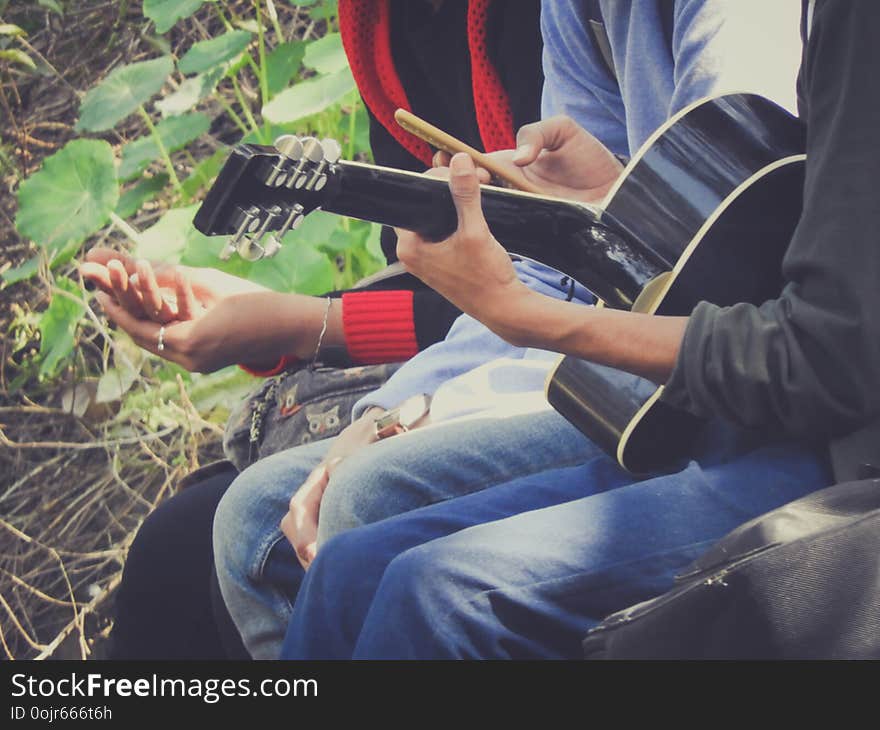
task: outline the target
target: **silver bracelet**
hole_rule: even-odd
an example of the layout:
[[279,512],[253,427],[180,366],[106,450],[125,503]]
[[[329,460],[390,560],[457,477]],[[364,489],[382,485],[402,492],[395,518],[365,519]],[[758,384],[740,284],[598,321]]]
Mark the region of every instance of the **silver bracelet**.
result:
[[320,352],[324,336],[325,336],[328,326],[329,313],[332,303],[332,298],[328,297],[327,296],[326,301],[327,302],[324,314],[322,326],[317,342],[314,354],[311,362],[310,367],[314,368],[318,359]]

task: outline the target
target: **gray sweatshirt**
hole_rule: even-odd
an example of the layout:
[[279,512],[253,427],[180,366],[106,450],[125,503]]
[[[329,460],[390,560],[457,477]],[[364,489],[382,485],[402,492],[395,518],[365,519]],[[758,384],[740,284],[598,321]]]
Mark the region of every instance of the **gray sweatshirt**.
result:
[[842,481],[861,477],[867,465],[880,466],[880,188],[880,85],[876,79],[880,63],[880,4],[874,0],[817,0],[799,79],[799,106],[808,130],[804,211],[782,265],[786,284],[779,297],[760,306],[741,304],[724,308],[700,302],[689,321],[679,359],[663,394],[664,401],[702,416],[720,416],[747,427],[760,428],[806,440],[828,442],[836,477]]

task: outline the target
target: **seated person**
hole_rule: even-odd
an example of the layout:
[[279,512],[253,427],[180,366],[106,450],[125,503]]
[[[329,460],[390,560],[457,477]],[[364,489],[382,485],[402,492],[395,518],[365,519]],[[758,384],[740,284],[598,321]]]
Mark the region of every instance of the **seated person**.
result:
[[[356,422],[331,444],[318,443],[272,456],[243,473],[224,496],[215,519],[215,548],[218,577],[225,601],[251,655],[261,658],[275,657],[303,572],[325,541],[341,531],[553,468],[594,462],[601,452],[543,401],[542,384],[554,356],[546,350],[510,347],[468,316],[458,318],[446,339],[414,357],[381,388],[355,406]],[[708,94],[743,87],[743,74],[738,66],[722,63],[719,58],[745,42],[774,72],[753,81],[753,89],[782,100],[793,96],[797,53],[780,45],[776,36],[758,39],[744,25],[726,22],[725,2],[677,3],[672,53],[660,4],[608,4],[608,34],[622,87],[609,72],[584,24],[577,2],[544,2],[545,60],[549,99],[573,99],[588,126],[596,125],[604,140],[582,135],[573,140],[579,152],[561,147],[536,155],[545,144],[522,151],[520,174],[556,193],[562,190],[581,200],[597,200],[612,186],[622,168],[611,153],[631,154],[667,115]],[[403,436],[376,441],[374,421],[377,414],[423,394],[434,395],[429,420]],[[561,300],[592,301],[591,294],[538,264],[516,263],[517,279],[533,290]],[[564,74],[553,65],[576,57],[585,64],[573,72],[569,63],[562,63]],[[520,141],[527,147],[537,129],[527,127]],[[766,14],[765,20],[779,23],[784,13]],[[786,465],[788,455],[782,451],[772,455]],[[646,34],[642,39],[629,31],[638,27]],[[554,70],[564,79],[553,87]],[[473,280],[475,296],[483,283]]]
[[[778,297],[759,305],[740,303],[725,308],[701,301],[689,317],[668,317],[577,306],[548,298],[523,287],[483,220],[476,171],[466,155],[453,158],[450,185],[459,215],[459,230],[445,242],[428,245],[415,234],[401,234],[397,253],[408,268],[498,333],[519,344],[546,347],[625,370],[666,385],[661,399],[708,420],[695,455],[676,472],[635,481],[606,456],[571,469],[552,471],[350,531],[324,543],[301,586],[283,652],[286,658],[578,658],[584,633],[606,615],[669,590],[675,574],[731,528],[763,512],[835,481],[856,478],[861,464],[880,464],[880,326],[875,315],[880,255],[875,239],[880,217],[873,184],[880,154],[871,140],[880,118],[880,95],[872,75],[880,60],[880,6],[843,0],[804,2],[806,42],[799,84],[801,109],[808,133],[803,212],[782,264],[785,285]],[[575,155],[587,133],[551,119],[537,126],[543,137]],[[464,256],[470,263],[466,270],[453,264]]]
[[[99,285],[106,294],[99,297],[109,317],[131,334],[142,347],[192,370],[207,371],[240,361],[257,374],[270,375],[297,361],[312,360],[326,314],[327,326],[322,345],[344,349],[353,364],[402,361],[444,337],[458,311],[408,274],[382,283],[370,291],[351,291],[334,297],[329,309],[323,298],[273,292],[215,270],[147,264],[107,249],[92,249],[81,268],[85,278]],[[514,3],[471,1],[342,0],[339,5],[340,28],[347,55],[370,117],[370,141],[378,164],[420,171],[431,164],[431,148],[397,126],[392,117],[396,107],[406,107],[482,151],[512,147],[515,128],[538,117],[541,76],[537,0]],[[209,587],[213,556],[210,527],[218,501],[237,473],[228,467],[191,484],[182,493],[163,504],[147,518],[131,548],[119,592],[110,654],[112,658],[220,658],[225,656],[212,616]],[[395,261],[393,230],[383,229],[382,244],[389,261]],[[162,298],[162,289],[174,290],[181,309],[174,309]],[[164,324],[162,350],[158,349],[158,333]]]

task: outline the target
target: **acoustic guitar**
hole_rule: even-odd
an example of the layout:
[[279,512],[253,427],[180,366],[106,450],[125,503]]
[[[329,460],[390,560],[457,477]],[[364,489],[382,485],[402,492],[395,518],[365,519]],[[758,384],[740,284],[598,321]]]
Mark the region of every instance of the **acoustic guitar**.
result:
[[[756,95],[738,94],[706,99],[687,107],[658,129],[635,155],[601,206],[483,185],[482,206],[491,232],[513,256],[536,260],[577,280],[595,294],[603,306],[662,315],[688,315],[702,299],[725,307],[740,302],[760,303],[777,296],[782,288],[781,262],[801,213],[805,154],[805,128],[796,118],[772,102]],[[251,260],[278,252],[284,236],[315,209],[416,231],[428,240],[442,241],[456,229],[457,219],[447,182],[413,173],[340,159],[340,147],[335,141],[285,135],[273,147],[249,144],[236,146],[193,220],[203,234],[229,236],[220,254],[224,258],[237,254]],[[702,421],[663,402],[663,386],[621,389],[611,369],[566,355],[548,378],[547,397],[552,406],[632,473],[652,472],[687,454]]]

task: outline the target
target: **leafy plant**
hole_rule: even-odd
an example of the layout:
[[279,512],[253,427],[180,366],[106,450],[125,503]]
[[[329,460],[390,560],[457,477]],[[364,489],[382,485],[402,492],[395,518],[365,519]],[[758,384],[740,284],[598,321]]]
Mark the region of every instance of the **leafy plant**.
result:
[[[159,34],[167,33],[199,11],[201,29],[211,21],[212,37],[192,43],[177,59],[166,42],[164,55],[118,67],[86,93],[81,102],[76,130],[85,137],[70,141],[19,187],[17,227],[21,235],[37,243],[41,255],[3,274],[6,285],[35,274],[43,260],[54,269],[70,260],[91,237],[111,225],[129,237],[134,255],[153,259],[220,268],[277,290],[316,294],[330,289],[348,287],[382,263],[377,226],[321,214],[311,215],[300,228],[287,234],[281,252],[271,260],[248,262],[235,258],[224,263],[217,256],[223,242],[203,236],[191,226],[199,195],[216,176],[228,152],[222,147],[205,157],[202,142],[213,129],[238,128],[240,141],[269,143],[280,134],[294,132],[337,137],[349,157],[368,154],[368,123],[334,25],[336,3],[329,0],[287,3],[310,15],[308,29],[321,28],[317,38],[291,38],[284,32],[274,0],[254,0],[247,16],[233,15],[229,6],[211,0],[143,0],[143,14]],[[61,370],[73,349],[76,322],[84,312],[71,301],[73,282],[61,276],[40,325],[39,376],[52,377]],[[101,387],[102,397],[136,398],[136,371],[118,361]],[[148,202],[157,200],[164,213],[142,232],[132,219]],[[122,127],[130,138],[133,114],[141,121],[142,132],[123,144],[111,145]],[[162,361],[151,370],[156,377],[180,373],[180,369]],[[19,31],[8,27],[6,34],[13,40]]]

